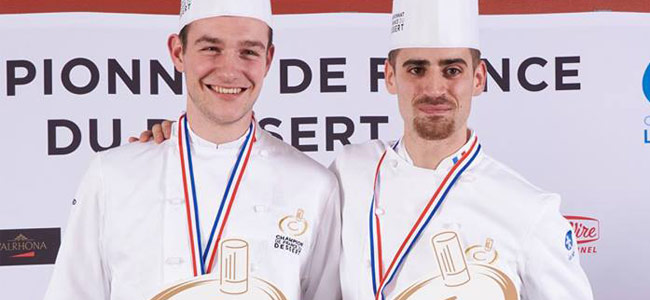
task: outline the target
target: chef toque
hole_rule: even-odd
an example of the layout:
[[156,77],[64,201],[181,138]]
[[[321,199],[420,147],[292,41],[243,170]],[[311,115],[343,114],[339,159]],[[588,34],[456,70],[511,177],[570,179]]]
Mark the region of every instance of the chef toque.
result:
[[188,24],[199,19],[222,16],[231,16],[255,18],[264,22],[271,28],[271,17],[272,13],[270,0],[181,0],[180,19],[179,30]]
[[478,0],[393,0],[393,12],[391,16],[391,50],[403,48],[470,48],[479,49],[478,16]]

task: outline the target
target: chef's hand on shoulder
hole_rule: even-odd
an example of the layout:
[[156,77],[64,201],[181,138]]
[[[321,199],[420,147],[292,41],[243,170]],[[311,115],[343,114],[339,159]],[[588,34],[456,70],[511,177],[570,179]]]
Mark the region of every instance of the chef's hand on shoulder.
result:
[[160,144],[164,141],[169,139],[171,135],[171,127],[174,121],[168,120],[164,120],[162,123],[154,125],[151,130],[145,130],[140,134],[139,138],[133,137],[129,137],[129,143],[138,142],[147,142],[152,139],[156,144]]

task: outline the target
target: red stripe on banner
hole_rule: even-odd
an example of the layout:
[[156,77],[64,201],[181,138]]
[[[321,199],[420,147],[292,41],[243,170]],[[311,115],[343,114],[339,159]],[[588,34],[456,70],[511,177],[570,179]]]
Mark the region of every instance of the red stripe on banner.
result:
[[182,143],[183,143],[182,132],[183,117],[181,117],[178,122],[178,132],[179,150],[181,165],[181,170],[184,189],[185,202],[186,206],[186,211],[188,223],[188,227],[192,260],[193,272],[194,276],[198,276],[196,265],[196,257],[195,253],[194,246],[193,228],[191,220],[191,215],[189,201],[187,182],[185,171],[184,153]]
[[31,252],[24,253],[11,256],[13,258],[31,258],[36,256],[35,253],[35,251],[31,251]]
[[[0,7],[0,14],[34,13],[69,12],[141,13],[146,14],[177,14],[180,6],[180,0],[107,0],[99,1],[77,0],[23,0],[19,1],[4,1]],[[533,0],[480,0],[480,14],[522,14],[555,13],[601,11],[650,12],[650,1],[644,0],[547,0],[543,1]],[[329,1],[317,0],[273,0],[273,13],[278,14],[294,14],[346,12],[381,13],[390,13],[392,5],[392,0],[333,0]]]
[[570,220],[583,220],[600,221],[597,219],[589,217],[577,216],[564,216],[565,219]]

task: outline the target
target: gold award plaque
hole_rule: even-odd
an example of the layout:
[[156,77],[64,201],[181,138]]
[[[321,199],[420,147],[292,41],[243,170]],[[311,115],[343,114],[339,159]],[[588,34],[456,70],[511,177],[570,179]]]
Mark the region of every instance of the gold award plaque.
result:
[[487,239],[485,245],[478,245],[472,246],[463,251],[458,236],[455,232],[448,231],[437,234],[431,240],[440,271],[440,275],[415,283],[399,294],[394,300],[463,300],[480,299],[503,300],[518,300],[518,293],[515,286],[509,277],[500,270],[491,265],[497,261],[498,254],[494,248],[492,239]]
[[249,276],[249,247],[246,241],[238,239],[223,240],[220,253],[220,276],[216,277],[210,274],[203,275],[170,287],[164,290],[150,300],[285,300],[287,299],[280,289],[276,287],[270,282],[260,278]]

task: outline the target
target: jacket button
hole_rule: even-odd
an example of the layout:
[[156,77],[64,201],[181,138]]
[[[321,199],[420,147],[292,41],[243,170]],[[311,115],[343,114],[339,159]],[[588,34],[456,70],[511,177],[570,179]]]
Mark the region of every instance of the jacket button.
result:
[[443,228],[450,230],[456,231],[460,231],[461,229],[461,224],[459,223],[445,223],[444,225],[443,223]]
[[185,199],[179,198],[172,198],[167,200],[169,204],[174,205],[179,205],[183,204],[184,200]]
[[262,150],[259,152],[260,156],[265,157],[267,157],[269,153],[268,152],[267,150]]
[[473,182],[477,179],[472,174],[466,173],[462,175],[461,179],[466,182]]
[[390,166],[393,168],[397,168],[398,166],[398,161],[393,159],[389,161]]
[[171,265],[176,265],[181,264],[183,263],[183,259],[180,257],[170,257],[165,260],[165,262],[166,264]]
[[266,207],[263,205],[255,205],[253,208],[254,211],[258,213],[260,213],[266,211]]

